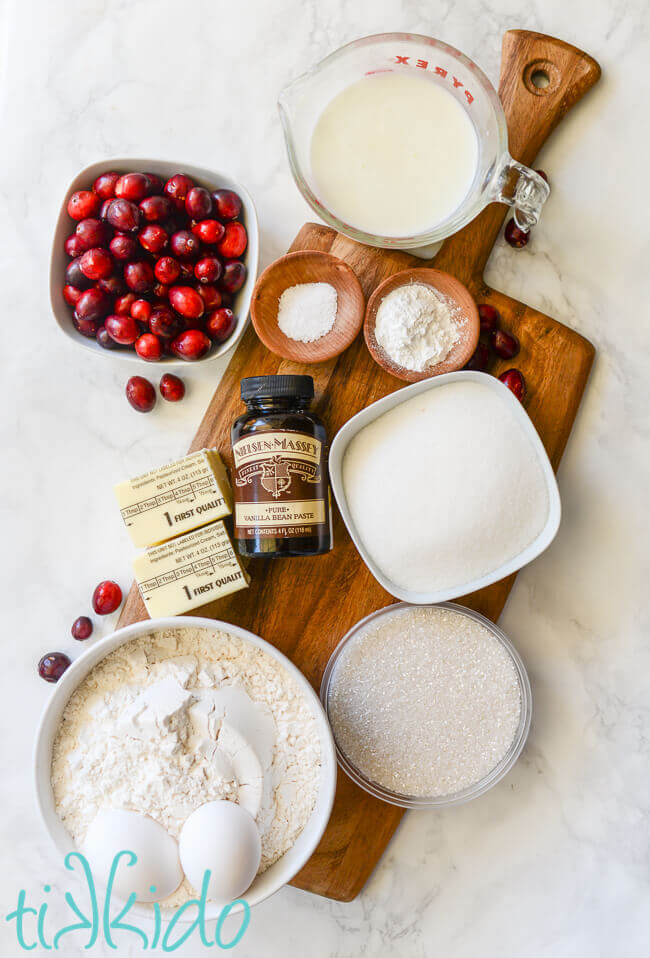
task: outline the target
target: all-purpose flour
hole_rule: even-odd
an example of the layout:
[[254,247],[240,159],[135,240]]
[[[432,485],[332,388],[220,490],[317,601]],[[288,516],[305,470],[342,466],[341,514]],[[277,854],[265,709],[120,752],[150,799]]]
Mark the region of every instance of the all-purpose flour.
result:
[[[316,800],[320,770],[320,741],[315,718],[299,686],[286,669],[270,655],[227,633],[187,628],[153,632],[124,645],[103,659],[79,686],[67,704],[53,748],[52,779],[56,809],[76,844],[81,847],[89,824],[101,808],[127,809],[149,815],[177,838],[188,815],[204,802],[226,799],[242,803],[254,814],[262,839],[261,873],[292,846],[311,815]],[[173,907],[194,893],[186,881],[166,903]]]

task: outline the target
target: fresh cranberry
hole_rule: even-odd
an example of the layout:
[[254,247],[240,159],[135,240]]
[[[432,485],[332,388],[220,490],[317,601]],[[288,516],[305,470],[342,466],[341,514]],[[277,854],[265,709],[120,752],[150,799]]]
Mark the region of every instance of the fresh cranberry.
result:
[[82,294],[82,291],[76,287],[68,284],[63,287],[63,296],[67,304],[72,307],[76,307],[78,301]]
[[81,319],[100,321],[109,313],[111,305],[111,300],[109,296],[99,288],[95,287],[84,291],[78,301],[75,309],[77,317]]
[[78,332],[85,337],[91,339],[95,338],[100,325],[100,320],[80,318],[76,313],[73,316],[73,323]]
[[147,197],[140,202],[139,207],[145,221],[151,223],[164,223],[172,215],[173,205],[170,199],[165,196],[154,195]]
[[114,304],[114,313],[118,315],[129,315],[130,313],[131,307],[136,300],[136,295],[131,292],[117,298]]
[[185,209],[188,215],[191,219],[199,221],[208,218],[212,212],[212,200],[209,192],[202,187],[194,187],[187,192],[185,204]]
[[222,295],[216,287],[210,284],[199,284],[197,291],[203,300],[206,311],[217,309],[222,305]]
[[171,344],[171,349],[174,354],[180,358],[190,361],[195,361],[201,359],[209,350],[211,346],[211,341],[202,331],[195,329],[188,329],[183,332],[174,339]]
[[193,267],[191,263],[184,263],[179,263],[180,271],[180,279],[185,281],[192,282],[194,281],[194,274]]
[[545,171],[539,169],[535,171],[548,185],[549,181],[549,180],[548,176]]
[[520,344],[518,338],[512,334],[496,329],[491,336],[491,341],[492,347],[498,356],[505,359],[510,359],[515,357],[520,351]]
[[100,196],[102,200],[111,199],[115,196],[115,187],[117,182],[120,178],[120,174],[113,172],[106,172],[97,177],[93,185],[93,190]]
[[120,297],[126,292],[126,288],[123,279],[120,275],[112,275],[108,277],[100,279],[97,283],[97,287],[112,297]]
[[225,234],[225,228],[223,224],[215,219],[205,219],[200,222],[195,223],[192,227],[192,232],[204,243],[210,245],[218,243],[222,239]]
[[80,256],[86,249],[83,242],[79,236],[76,233],[69,236],[64,243],[64,248],[67,255],[73,258]]
[[159,387],[162,398],[169,402],[177,402],[183,399],[185,392],[185,386],[183,381],[179,377],[168,373],[163,375],[159,383]]
[[148,224],[139,232],[139,240],[142,247],[149,252],[155,254],[160,253],[168,243],[168,235],[164,228],[158,224]]
[[108,214],[113,198],[110,198],[103,201],[100,209],[99,216],[103,221],[108,221]]
[[147,197],[162,193],[164,185],[163,180],[158,175],[151,173],[145,173],[144,175],[147,182]]
[[93,625],[91,619],[87,616],[79,616],[74,622],[71,628],[71,635],[77,640],[82,641],[86,640],[91,636],[93,629]]
[[223,343],[232,333],[236,325],[236,317],[230,308],[220,308],[211,312],[207,318],[205,325],[206,332],[215,343]]
[[466,365],[465,369],[483,372],[487,370],[490,358],[489,347],[484,342],[479,342],[474,353]]
[[130,314],[136,321],[148,323],[152,312],[152,305],[146,300],[142,299],[138,299],[131,303]]
[[92,191],[84,190],[73,192],[67,204],[67,211],[71,218],[80,221],[87,218],[96,216],[99,212],[101,207],[102,201],[100,196]]
[[201,246],[200,241],[193,233],[187,230],[180,230],[172,234],[170,241],[170,248],[173,255],[179,259],[184,260],[190,260],[194,259],[199,255]]
[[156,281],[152,288],[152,293],[156,300],[162,303],[166,302],[168,300],[168,296],[170,285],[162,282]]
[[154,388],[150,381],[140,376],[133,376],[127,382],[125,391],[127,399],[133,408],[137,411],[145,413],[151,411],[154,407],[156,400],[156,393]]
[[93,248],[83,253],[80,259],[80,268],[84,275],[90,279],[95,281],[110,276],[113,270],[113,262],[111,257],[107,250],[100,248]]
[[127,261],[131,259],[136,255],[137,247],[136,239],[130,235],[122,233],[117,233],[109,243],[109,249],[114,258],[120,261]]
[[135,341],[135,351],[140,357],[147,361],[159,361],[162,355],[162,347],[161,340],[154,334],[149,332],[142,335]]
[[50,683],[56,683],[71,664],[71,660],[66,654],[58,652],[53,652],[45,655],[41,658],[38,664],[38,673],[41,678]]
[[222,290],[228,293],[236,293],[243,285],[246,279],[247,273],[246,266],[241,262],[236,260],[228,262],[224,265],[224,270],[219,284]]
[[172,307],[178,314],[186,318],[193,319],[199,318],[204,313],[204,303],[197,291],[190,287],[186,286],[173,286],[169,291],[169,300]]
[[130,290],[139,295],[147,292],[151,287],[154,281],[154,275],[152,267],[149,263],[142,261],[128,263],[125,267],[124,272],[124,276],[126,283]]
[[186,198],[190,190],[194,187],[194,183],[189,177],[184,174],[174,174],[166,183],[164,189],[165,194],[170,198],[177,210],[184,211]]
[[158,306],[153,309],[149,322],[149,327],[152,333],[160,337],[171,339],[177,334],[179,327],[179,320],[168,306]]
[[78,222],[75,233],[83,245],[84,252],[94,247],[102,247],[106,240],[106,224],[100,219],[91,217]]
[[242,209],[242,202],[239,196],[233,191],[226,189],[220,189],[212,193],[212,198],[216,208],[217,215],[224,220],[233,220],[240,216]]
[[108,333],[114,341],[120,345],[133,345],[140,334],[140,331],[135,320],[129,315],[112,314],[105,319],[104,325]]
[[119,348],[119,344],[115,342],[107,331],[105,326],[103,325],[97,329],[96,338],[99,345],[104,348],[110,350]]
[[480,329],[481,333],[490,334],[498,328],[499,324],[499,314],[495,307],[489,304],[480,304],[478,308],[480,323]]
[[109,580],[104,580],[98,584],[93,593],[92,600],[92,605],[96,614],[103,615],[110,614],[117,610],[122,601],[122,591],[119,585],[113,581]]
[[178,278],[180,274],[180,268],[178,263],[173,257],[167,256],[163,256],[155,263],[154,272],[156,277],[161,283],[168,284],[173,284]]
[[524,378],[521,372],[518,369],[514,368],[504,372],[497,378],[508,387],[518,399],[523,402],[526,394],[526,386]]
[[138,203],[146,196],[148,183],[147,179],[142,173],[129,173],[119,177],[115,185],[115,196],[121,199],[125,199],[134,203]]
[[87,277],[81,269],[80,261],[82,257],[77,257],[68,263],[65,274],[65,281],[67,285],[71,285],[81,290],[88,290],[92,285],[92,280]]
[[107,212],[106,217],[111,226],[122,232],[134,232],[140,227],[141,214],[137,205],[130,201],[124,198],[111,199]]
[[235,222],[226,223],[225,230],[225,234],[221,241],[217,244],[217,249],[221,256],[228,259],[234,259],[240,257],[246,249],[247,245],[247,235],[245,227],[241,223]]
[[194,269],[194,273],[197,280],[203,284],[216,282],[220,278],[223,268],[220,260],[216,256],[210,255],[203,257],[196,262]]
[[514,217],[507,222],[505,229],[504,236],[509,245],[517,249],[525,247],[529,241],[530,233],[519,228],[515,222]]

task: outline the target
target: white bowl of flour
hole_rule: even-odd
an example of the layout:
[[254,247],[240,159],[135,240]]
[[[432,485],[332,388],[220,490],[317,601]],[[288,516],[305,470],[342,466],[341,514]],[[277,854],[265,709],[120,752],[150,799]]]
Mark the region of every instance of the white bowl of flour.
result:
[[[249,805],[261,835],[262,859],[258,874],[244,896],[250,907],[261,902],[290,881],[314,852],[329,820],[336,786],[336,758],[330,726],[317,696],[301,672],[277,649],[248,631],[223,622],[189,616],[149,620],[123,628],[96,643],[70,666],[55,688],[38,728],[34,757],[37,801],[46,829],[62,856],[83,845],[85,833],[97,813],[105,807],[124,808],[151,816],[177,838],[184,821],[199,804],[226,799]],[[258,791],[214,770],[212,751],[225,721],[250,723],[246,733],[262,768]],[[161,907],[173,910],[197,893],[186,881]],[[218,918],[222,905],[208,903],[207,918]],[[134,910],[149,914],[148,906],[137,904]],[[172,685],[174,702],[165,711]],[[254,709],[256,730],[247,716]],[[192,922],[195,909],[183,913]]]

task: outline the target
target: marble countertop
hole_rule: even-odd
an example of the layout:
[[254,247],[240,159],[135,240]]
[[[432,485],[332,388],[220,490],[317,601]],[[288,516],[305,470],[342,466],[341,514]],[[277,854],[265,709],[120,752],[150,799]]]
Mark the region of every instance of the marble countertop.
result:
[[[65,186],[83,165],[110,155],[146,155],[194,162],[226,171],[247,185],[259,209],[263,266],[283,252],[309,213],[290,177],[274,101],[285,82],[344,42],[376,31],[407,30],[438,36],[470,54],[497,83],[501,35],[514,26],[547,32],[580,46],[600,60],[604,77],[554,134],[537,161],[550,175],[554,191],[528,249],[517,253],[500,241],[489,264],[487,281],[579,330],[596,344],[597,361],[559,473],[564,515],[558,538],[542,557],[520,574],[501,621],[528,664],[534,692],[534,721],[525,754],[509,777],[479,802],[441,812],[408,814],[369,883],[355,902],[339,904],[288,888],[253,911],[249,929],[235,951],[243,956],[468,956],[524,955],[531,958],[642,958],[650,936],[650,616],[647,604],[650,455],[646,394],[650,353],[648,231],[645,223],[650,36],[647,5],[640,0],[561,0],[424,4],[417,0],[240,0],[233,4],[203,0],[7,0],[0,10],[2,36],[0,118],[4,170],[0,177],[2,325],[3,652],[0,670],[4,757],[0,836],[5,864],[0,880],[4,916],[14,907],[19,888],[36,901],[51,900],[52,925],[61,924],[66,876],[37,819],[31,782],[31,748],[38,716],[51,691],[35,674],[38,657],[55,647],[78,653],[68,633],[73,618],[87,610],[93,585],[107,576],[129,586],[131,548],[115,515],[112,483],[184,452],[223,369],[223,362],[187,370],[189,398],[178,406],[160,404],[150,417],[134,414],[123,397],[127,366],[82,352],[60,334],[51,316],[48,298],[48,257],[52,228]],[[0,922],[2,954],[21,954],[11,926]],[[129,935],[121,939],[119,955],[142,953]],[[204,946],[188,943],[181,954],[202,955]],[[115,953],[97,943],[94,954]]]

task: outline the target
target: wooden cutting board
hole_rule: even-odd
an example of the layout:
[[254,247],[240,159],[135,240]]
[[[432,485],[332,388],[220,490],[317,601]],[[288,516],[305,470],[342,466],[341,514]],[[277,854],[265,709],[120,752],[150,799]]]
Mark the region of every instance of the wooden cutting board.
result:
[[[375,581],[359,557],[335,509],[335,548],[328,556],[253,562],[251,588],[200,610],[200,614],[234,623],[257,633],[288,655],[318,689],[328,658],[341,637],[360,618],[394,601]],[[522,349],[515,362],[524,374],[528,387],[526,407],[556,468],[559,463],[591,368],[594,351],[589,341],[547,316],[487,286],[481,275],[506,214],[505,206],[493,204],[457,235],[447,240],[433,262],[437,268],[449,271],[466,284],[478,302],[492,302],[502,315],[504,327],[517,333]],[[244,376],[304,372],[314,376],[317,393],[316,407],[326,423],[330,437],[357,411],[404,385],[380,370],[371,358],[361,335],[341,357],[326,363],[304,368],[280,359],[265,349],[250,326],[240,343],[202,421],[190,450],[216,446],[230,463],[230,425],[243,410],[239,397],[239,382]],[[512,156],[530,166],[541,145],[565,113],[588,91],[601,74],[598,64],[583,52],[558,40],[526,31],[508,31],[503,40],[500,95],[507,116]],[[315,853],[294,880],[295,886],[345,902],[358,895],[399,824],[403,811],[368,796],[340,772],[332,819]],[[301,229],[290,250],[313,249],[334,253],[356,270],[367,298],[385,277],[405,267],[424,264],[410,255],[362,246],[326,227],[308,223]],[[514,580],[514,576],[459,601],[497,621]],[[123,626],[147,617],[136,586],[132,587],[119,622]],[[529,78],[541,69],[551,82],[538,89]],[[495,373],[514,363],[498,362]]]

